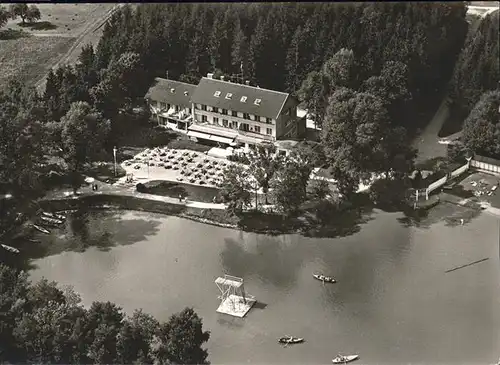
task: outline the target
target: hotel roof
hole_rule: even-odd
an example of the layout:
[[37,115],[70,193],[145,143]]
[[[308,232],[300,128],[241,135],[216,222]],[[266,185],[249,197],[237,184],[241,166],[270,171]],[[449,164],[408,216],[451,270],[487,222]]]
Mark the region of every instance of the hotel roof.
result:
[[241,84],[203,77],[194,92],[191,99],[193,103],[201,104],[239,112],[251,114],[264,117],[276,119],[290,94]]
[[197,87],[196,85],[189,84],[177,81],[170,80],[157,77],[144,98],[150,98],[151,100],[158,101],[180,106],[187,107],[191,107],[191,98]]

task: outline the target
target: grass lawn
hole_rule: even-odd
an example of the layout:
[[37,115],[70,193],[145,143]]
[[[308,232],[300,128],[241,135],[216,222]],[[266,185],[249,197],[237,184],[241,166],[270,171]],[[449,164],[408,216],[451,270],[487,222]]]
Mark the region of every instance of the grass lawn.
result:
[[[96,45],[102,33],[102,22],[108,13],[116,4],[93,4],[77,3],[65,4],[61,3],[55,4],[42,4],[36,4],[41,13],[41,20],[33,24],[22,24],[20,17],[9,21],[0,35],[0,62],[2,66],[0,72],[0,86],[5,85],[5,81],[11,77],[17,77],[28,85],[43,84],[45,76],[49,69],[57,64],[71,64],[76,61],[81,51],[81,46],[90,43]],[[21,37],[15,33],[23,32],[33,37]]]
[[211,203],[213,202],[214,197],[217,197],[219,193],[219,188],[199,186],[176,182],[171,182],[158,180],[154,180],[144,184],[146,187],[145,193],[153,194],[177,198],[181,195],[189,200]]
[[165,129],[156,125],[152,122],[144,120],[141,116],[136,116],[123,113],[117,117],[116,123],[120,127],[115,131],[117,141],[117,145],[121,148],[137,152],[137,148],[147,148],[162,147],[166,146],[173,149],[186,149],[202,153],[211,149],[210,146],[205,145],[191,141],[187,136],[172,130]]
[[33,85],[39,79],[45,75],[53,64],[64,54],[68,51],[74,41],[74,38],[52,37],[38,37],[32,36],[15,39],[0,40],[0,85],[6,85],[8,78],[16,77],[27,84]]
[[[189,200],[210,203],[214,202],[214,197],[219,197],[220,189],[213,187],[196,185],[179,182],[173,182],[161,180],[153,180],[144,184],[146,187],[145,193],[177,198],[181,195]],[[257,197],[258,204],[265,204],[265,196],[262,194],[258,194]],[[268,197],[268,204],[274,204],[274,200],[271,193]],[[251,201],[253,205],[255,202],[255,194],[251,193]]]
[[100,181],[104,181],[109,180],[113,182],[122,177],[126,175],[126,171],[122,167],[117,164],[116,169],[116,177],[114,171],[114,164],[109,162],[107,163],[92,163],[90,167],[84,172],[88,175],[95,178]]
[[40,3],[36,4],[41,13],[41,20],[32,25],[23,25],[20,18],[8,21],[7,27],[13,29],[22,29],[29,32],[36,33],[40,33],[50,35],[60,35],[70,37],[76,37],[92,22],[112,8],[115,4],[70,3],[70,4],[59,3],[55,4],[47,4]]

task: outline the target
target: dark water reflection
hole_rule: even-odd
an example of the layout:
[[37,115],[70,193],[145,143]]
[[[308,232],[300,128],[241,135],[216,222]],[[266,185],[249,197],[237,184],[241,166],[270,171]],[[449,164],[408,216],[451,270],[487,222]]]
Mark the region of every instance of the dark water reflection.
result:
[[[416,224],[401,224],[401,214],[374,212],[373,219],[362,225],[359,233],[341,238],[307,238],[296,235],[266,236],[208,226],[178,218],[135,212],[80,212],[68,219],[67,225],[48,236],[39,235],[41,259],[33,261],[37,268],[31,272],[33,280],[44,276],[65,285],[73,284],[87,305],[96,300],[112,300],[128,311],[141,307],[162,321],[189,304],[203,317],[205,327],[212,332],[209,348],[211,363],[268,363],[325,364],[338,352],[360,352],[364,363],[491,363],[500,356],[499,221],[493,217],[443,205]],[[244,319],[216,314],[219,292],[213,281],[224,273],[244,277],[246,291],[260,301]],[[287,333],[307,338],[305,344],[284,349],[276,344],[276,338]],[[312,278],[313,272],[322,272],[337,278],[338,284],[324,285]],[[448,273],[446,270],[486,257],[488,261]],[[469,214],[470,218],[464,226],[455,226],[448,223]]]
[[67,213],[67,219],[63,227],[53,228],[48,228],[53,232],[49,237],[38,233],[37,238],[42,240],[41,244],[34,245],[30,250],[30,254],[35,257],[43,257],[62,253],[68,251],[83,252],[92,247],[95,247],[102,251],[106,251],[118,245],[130,245],[144,240],[148,237],[158,233],[158,227],[162,221],[152,219],[138,218],[123,220],[123,214],[118,211],[93,211],[80,210]]

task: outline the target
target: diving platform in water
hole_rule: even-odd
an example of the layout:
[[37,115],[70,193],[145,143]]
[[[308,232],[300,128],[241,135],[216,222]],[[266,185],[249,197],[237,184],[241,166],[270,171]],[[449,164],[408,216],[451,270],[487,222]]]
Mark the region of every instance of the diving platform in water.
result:
[[215,282],[221,293],[221,294],[218,298],[222,301],[217,310],[218,313],[226,314],[241,318],[245,316],[256,302],[255,297],[245,294],[243,279],[225,274],[224,277],[218,277]]

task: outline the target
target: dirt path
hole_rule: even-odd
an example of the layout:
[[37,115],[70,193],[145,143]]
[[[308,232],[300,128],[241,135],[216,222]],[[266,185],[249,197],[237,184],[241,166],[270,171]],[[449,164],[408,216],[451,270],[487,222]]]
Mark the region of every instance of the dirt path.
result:
[[34,32],[29,33],[33,36],[40,37],[58,37],[69,38],[73,38],[75,37],[71,34],[67,33],[48,33]]
[[[98,41],[98,35],[100,35],[101,28],[116,10],[125,4],[117,4],[110,9],[110,10],[87,25],[83,29],[76,39],[73,45],[60,60],[50,67],[55,68],[64,64],[73,64],[77,60],[80,53],[81,47],[89,43],[94,44]],[[35,84],[37,91],[42,92],[45,85],[46,74]],[[68,35],[60,34],[55,34],[33,33],[34,36],[46,37],[47,36],[55,36],[68,37]]]
[[152,201],[162,202],[194,208],[209,209],[222,210],[226,209],[226,205],[219,203],[210,203],[197,201],[193,201],[189,199],[183,199],[181,201],[177,198],[137,192],[135,186],[127,186],[129,187],[112,185],[106,183],[100,182],[98,191],[92,191],[90,186],[84,186],[79,189],[77,196],[73,196],[72,191],[59,190],[48,193],[45,199],[53,200],[71,198],[78,198],[91,195],[114,195],[135,197]]
[[420,135],[414,140],[414,147],[418,149],[418,155],[416,161],[417,164],[432,158],[446,156],[446,145],[440,144],[439,141],[438,133],[447,118],[449,114],[448,99],[446,96],[430,122]]
[[[447,150],[447,142],[457,138],[461,135],[461,131],[458,132],[445,138],[439,138],[438,134],[449,115],[448,96],[446,96],[443,100],[439,108],[430,122],[420,135],[414,141],[413,146],[418,149],[418,154],[416,160],[417,164],[432,158],[446,156]],[[473,33],[477,31],[479,25],[478,21],[473,31]],[[491,8],[490,11],[498,10],[498,7],[494,8]],[[491,2],[483,2],[487,4]]]

